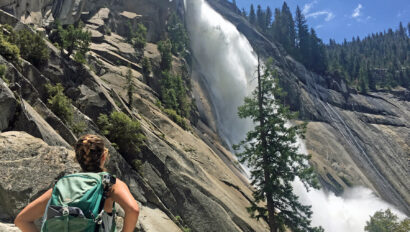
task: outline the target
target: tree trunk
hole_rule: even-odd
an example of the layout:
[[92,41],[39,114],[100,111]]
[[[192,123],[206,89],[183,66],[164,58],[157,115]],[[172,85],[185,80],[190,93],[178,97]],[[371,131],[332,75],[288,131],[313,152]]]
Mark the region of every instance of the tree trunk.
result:
[[261,78],[260,63],[260,59],[258,55],[258,95],[259,115],[260,130],[261,137],[263,157],[264,165],[263,170],[264,168],[265,191],[267,203],[268,217],[268,224],[270,228],[270,232],[277,232],[277,225],[275,222],[275,214],[274,205],[272,197],[273,196],[271,188],[266,188],[266,185],[270,185],[271,181],[267,166],[268,162],[267,146],[267,142],[265,128],[265,118],[263,108],[263,96]]

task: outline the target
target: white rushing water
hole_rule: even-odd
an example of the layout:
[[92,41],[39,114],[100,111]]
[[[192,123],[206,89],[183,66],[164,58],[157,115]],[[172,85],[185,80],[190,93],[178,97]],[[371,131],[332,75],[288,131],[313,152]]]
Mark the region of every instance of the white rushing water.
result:
[[[239,119],[237,115],[237,107],[243,104],[244,97],[250,94],[257,82],[254,80],[257,63],[257,59],[249,42],[230,22],[226,20],[202,0],[185,0],[186,22],[190,36],[193,53],[200,67],[199,71],[203,74],[216,115],[219,134],[230,144],[235,144],[244,138],[246,133],[252,126],[250,120]],[[392,208],[395,213],[404,216],[387,203],[376,197],[371,190],[361,187],[357,187],[346,191],[342,197],[336,196],[332,193],[327,193],[321,190],[312,190],[307,192],[299,180],[294,182],[295,193],[299,196],[302,203],[312,205],[313,214],[311,223],[316,226],[320,225],[328,232],[352,232],[363,231],[365,223],[374,212],[381,209]],[[306,153],[303,143],[301,143],[301,149]]]

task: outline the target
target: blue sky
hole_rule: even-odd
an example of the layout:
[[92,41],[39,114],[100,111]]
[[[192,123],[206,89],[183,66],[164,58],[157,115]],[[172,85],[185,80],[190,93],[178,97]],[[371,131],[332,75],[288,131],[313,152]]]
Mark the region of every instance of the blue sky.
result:
[[[297,4],[301,8],[307,19],[309,26],[314,28],[321,39],[327,44],[330,37],[341,43],[345,37],[349,42],[353,36],[362,38],[369,34],[386,30],[389,28],[397,29],[400,21],[407,27],[407,23],[410,22],[410,0],[286,0],[294,16]],[[264,10],[268,4],[272,9],[282,6],[284,0],[236,0],[237,4],[240,9],[245,8],[248,12],[251,2],[256,7],[259,3]]]

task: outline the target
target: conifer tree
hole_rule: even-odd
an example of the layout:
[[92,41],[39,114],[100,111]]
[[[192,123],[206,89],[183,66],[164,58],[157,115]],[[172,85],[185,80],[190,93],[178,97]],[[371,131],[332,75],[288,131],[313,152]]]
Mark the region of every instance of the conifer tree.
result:
[[283,40],[282,44],[283,44],[285,48],[290,54],[294,55],[295,47],[296,32],[295,31],[295,23],[293,19],[292,14],[286,2],[284,2],[282,6],[281,17],[281,24]]
[[277,8],[275,8],[274,15],[274,20],[271,27],[270,33],[272,38],[275,40],[280,42],[281,37],[282,39],[281,28],[281,24],[282,26],[281,19],[281,13],[279,9]]
[[297,35],[297,45],[298,51],[297,56],[302,63],[306,63],[308,62],[309,50],[309,33],[307,24],[306,20],[299,7],[300,6],[297,6],[295,19],[296,23]]
[[127,97],[128,95],[129,105],[131,109],[132,107],[133,99],[134,85],[133,87],[132,76],[132,72],[130,67],[129,67],[126,75],[127,87]]
[[242,12],[241,13],[243,17],[247,18],[247,13],[245,9],[246,8],[242,8]]
[[253,4],[252,3],[250,7],[249,18],[249,22],[254,25],[255,25],[256,21],[256,16]]
[[265,31],[266,30],[265,25],[266,20],[264,11],[262,9],[260,5],[257,5],[257,10],[256,14],[257,18],[257,26],[263,31]]
[[265,17],[265,23],[264,27],[265,31],[263,32],[267,32],[268,28],[271,26],[272,16],[272,12],[269,6],[268,6],[266,10]]
[[290,112],[288,107],[284,106],[277,97],[284,95],[279,85],[275,73],[272,67],[272,60],[269,60],[263,73],[259,63],[258,68],[258,85],[251,97],[245,98],[245,104],[238,108],[238,113],[241,118],[251,118],[256,125],[254,129],[247,133],[246,139],[239,144],[234,146],[235,150],[243,149],[238,154],[240,162],[245,163],[250,167],[252,184],[255,188],[253,195],[255,200],[249,209],[251,216],[264,219],[268,222],[271,232],[284,231],[286,226],[295,232],[310,231],[324,231],[320,228],[311,228],[310,223],[311,211],[309,206],[305,206],[298,202],[298,198],[293,192],[292,182],[298,177],[306,186],[319,187],[312,168],[307,163],[309,156],[300,153],[296,144],[297,135],[303,136],[305,125],[289,125],[287,121],[297,116]]

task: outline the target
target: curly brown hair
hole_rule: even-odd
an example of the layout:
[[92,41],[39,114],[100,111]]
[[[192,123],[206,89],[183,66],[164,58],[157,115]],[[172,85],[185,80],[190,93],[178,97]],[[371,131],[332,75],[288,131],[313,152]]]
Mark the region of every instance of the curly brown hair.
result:
[[104,141],[100,136],[89,134],[80,137],[75,146],[76,158],[84,172],[99,172],[106,171],[101,162],[102,159],[107,152],[108,156],[108,150],[105,146]]

